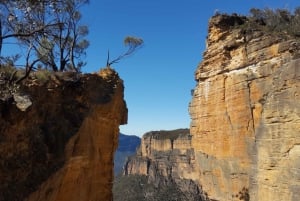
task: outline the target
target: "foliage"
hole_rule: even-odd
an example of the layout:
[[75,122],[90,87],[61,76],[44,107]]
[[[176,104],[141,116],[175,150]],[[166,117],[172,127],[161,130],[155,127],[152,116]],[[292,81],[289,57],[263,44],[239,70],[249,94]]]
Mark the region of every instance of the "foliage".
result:
[[14,83],[13,81],[14,79],[17,75],[18,71],[13,67],[9,65],[5,65],[0,68],[0,100],[5,101],[9,100],[13,95],[15,93],[19,90],[19,86]]
[[52,72],[46,69],[39,69],[38,71],[34,72],[34,77],[41,83],[47,83],[45,82],[49,81],[50,77],[52,73]]
[[128,47],[128,50],[124,53],[119,56],[111,61],[110,62],[109,53],[108,51],[108,55],[106,67],[110,67],[112,64],[117,63],[124,58],[127,57],[131,55],[142,46],[144,42],[143,39],[132,36],[126,36],[124,40],[124,45]]
[[183,192],[175,185],[164,186],[156,187],[152,184],[147,181],[148,180],[147,176],[139,175],[129,175],[127,176],[122,176],[115,179],[113,189],[113,196],[115,201],[130,201],[134,200],[153,201],[161,201],[159,200],[168,201],[185,201],[189,200]]
[[293,11],[295,12],[290,12],[289,10],[285,9],[275,9],[275,10],[267,8],[262,10],[260,9],[252,8],[250,11],[249,21],[247,23],[247,27],[246,31],[249,30],[257,29],[269,32],[276,33],[281,33],[289,35],[295,37],[300,37],[300,7],[298,7]]
[[25,1],[11,0],[2,0],[0,3],[0,54],[5,40],[13,39],[21,46],[24,52],[26,52],[25,58],[26,62],[25,67],[28,72],[32,70],[36,66],[34,65],[43,64],[47,68],[56,71],[60,71],[71,70],[80,71],[80,69],[85,63],[82,59],[89,44],[89,42],[84,38],[88,33],[88,27],[80,24],[81,16],[79,9],[82,5],[87,4],[89,0],[40,0],[36,1],[30,0]]
[[168,130],[155,131],[151,131],[145,134],[144,137],[148,137],[152,136],[155,139],[165,140],[166,139],[175,140],[181,136],[190,136],[190,130],[188,129],[175,129],[177,130],[173,130],[167,131]]
[[15,66],[15,62],[22,56],[20,54],[16,54],[14,55],[6,56],[4,57],[0,56],[0,64],[7,64],[4,66]]
[[177,179],[176,182],[170,178],[163,177],[165,183],[161,183],[159,184],[155,181],[150,181],[149,176],[143,175],[131,174],[133,175],[125,175],[116,177],[114,181],[113,188],[113,201],[133,201],[131,200],[155,201],[208,201],[209,200],[206,195],[203,195],[203,192],[196,190],[196,183],[190,180],[182,179]]

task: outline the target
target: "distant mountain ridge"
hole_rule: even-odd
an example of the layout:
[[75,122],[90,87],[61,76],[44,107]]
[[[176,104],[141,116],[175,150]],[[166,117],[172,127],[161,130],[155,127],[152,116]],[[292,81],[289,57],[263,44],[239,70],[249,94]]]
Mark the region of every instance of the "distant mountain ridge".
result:
[[119,145],[117,151],[122,151],[120,152],[126,151],[130,151],[135,152],[137,147],[140,145],[141,140],[142,139],[137,136],[133,135],[128,135],[120,133],[119,136]]
[[122,172],[123,167],[127,157],[128,157],[135,154],[137,148],[140,146],[141,140],[142,139],[137,136],[133,135],[128,135],[120,133],[119,135],[119,139],[118,148],[115,153],[114,158],[114,174],[117,175]]

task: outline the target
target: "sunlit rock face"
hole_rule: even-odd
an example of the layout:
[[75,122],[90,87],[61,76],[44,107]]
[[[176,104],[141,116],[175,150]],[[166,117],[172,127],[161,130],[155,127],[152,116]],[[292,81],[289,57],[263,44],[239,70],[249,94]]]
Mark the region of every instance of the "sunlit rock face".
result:
[[189,109],[192,121],[190,129],[192,137],[192,147],[195,152],[197,178],[203,189],[211,199],[220,200],[258,200],[262,201],[277,200],[290,200],[295,201],[300,199],[300,97],[300,62],[299,55],[300,43],[296,40],[274,34],[269,34],[254,30],[247,34],[238,28],[232,29],[231,25],[243,24],[244,17],[219,15],[212,18],[209,23],[209,32],[207,40],[207,48],[203,56],[203,60],[198,67],[195,74],[195,78],[197,82]]
[[[195,168],[195,160],[194,153],[191,147],[191,136],[188,129],[177,129],[179,130],[165,131],[153,131],[145,134],[142,138],[140,147],[136,154],[128,159],[124,167],[124,176],[137,175],[143,175],[147,176],[149,184],[154,184],[158,188],[163,188],[166,186],[171,186],[179,190],[181,195],[185,195],[185,200],[191,200],[200,201],[205,200],[205,196],[201,189],[193,179],[198,177]],[[171,197],[168,199],[176,200],[175,198]]]
[[126,104],[123,98],[123,82],[114,70],[106,68],[95,74],[77,75],[67,79],[66,74],[54,74],[42,83],[29,79],[21,86],[22,92],[30,97],[32,104],[25,110],[20,110],[12,101],[1,102],[0,107],[1,111],[0,124],[1,131],[0,136],[0,154],[1,158],[0,169],[0,200],[11,201],[25,200],[30,201],[95,201],[112,199],[113,163],[113,156],[118,144],[119,125],[127,123],[127,111]]
[[[193,153],[191,149],[191,136],[188,129],[180,129],[172,131],[153,131],[145,134],[142,138],[140,147],[136,155],[132,157],[128,160],[124,170],[124,174],[136,174],[149,175],[155,177],[155,174],[158,170],[162,177],[169,177],[169,176],[180,179],[182,177],[187,178],[193,178],[192,172],[194,158]],[[151,169],[154,168],[155,170]]]

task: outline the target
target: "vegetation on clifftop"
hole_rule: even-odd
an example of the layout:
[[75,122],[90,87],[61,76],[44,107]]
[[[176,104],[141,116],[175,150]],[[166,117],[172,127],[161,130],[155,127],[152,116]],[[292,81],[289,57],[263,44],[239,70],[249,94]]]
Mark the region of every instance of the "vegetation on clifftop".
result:
[[241,29],[246,33],[250,33],[254,31],[261,31],[278,35],[286,36],[290,36],[294,38],[300,38],[300,7],[298,7],[292,12],[286,9],[272,9],[268,8],[264,9],[251,8],[248,16],[237,15],[236,13],[231,14],[233,15],[223,14],[217,13],[213,18],[220,16],[223,18],[213,23],[219,27],[224,29],[233,28],[233,29],[237,28]]
[[267,8],[262,10],[253,8],[250,11],[249,21],[248,22],[250,27],[255,28],[260,28],[264,30],[269,32],[282,33],[290,35],[296,37],[300,37],[300,7],[298,7],[292,12],[286,9],[278,9],[274,10]]
[[261,9],[253,8],[249,10],[249,15],[245,16],[234,13],[230,15],[223,13],[218,13],[211,19],[211,23],[218,27],[222,29],[236,29],[236,28],[240,29],[246,33],[250,33],[256,31],[262,31],[268,33],[285,36],[290,36],[294,38],[300,38],[300,7],[298,7],[292,12],[286,9],[269,9],[271,8]]
[[169,130],[153,131],[149,132],[144,135],[144,137],[153,136],[153,138],[158,139],[168,139],[173,140],[177,139],[180,135],[189,135],[190,133],[189,129],[175,129],[177,130],[173,130],[167,131]]

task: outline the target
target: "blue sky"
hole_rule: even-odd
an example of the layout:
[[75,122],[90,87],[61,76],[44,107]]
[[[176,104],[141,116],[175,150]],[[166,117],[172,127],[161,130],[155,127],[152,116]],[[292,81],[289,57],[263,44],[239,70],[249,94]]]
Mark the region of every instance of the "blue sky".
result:
[[[111,59],[127,51],[122,42],[126,36],[134,36],[142,38],[146,44],[132,56],[112,66],[117,70],[125,85],[125,98],[129,112],[128,117],[128,124],[120,127],[122,133],[141,136],[146,132],[154,130],[168,130],[180,128],[189,128],[191,120],[188,111],[188,106],[191,99],[191,90],[195,87],[194,72],[201,61],[205,46],[205,41],[207,34],[208,20],[217,11],[221,13],[229,13],[248,14],[251,8],[283,8],[293,11],[295,7],[300,6],[300,0],[177,0],[90,0],[90,4],[86,5],[81,9],[83,17],[82,24],[89,26],[90,34],[86,37],[90,42],[86,57],[87,65],[81,70],[88,73],[98,71],[106,65],[107,52],[109,48]],[[9,54],[16,51],[18,46],[7,41],[3,51]]]
[[120,127],[122,133],[140,136],[146,132],[153,130],[167,130],[181,128],[188,128],[190,124],[190,117],[188,111],[188,106],[191,99],[191,89],[195,87],[194,73],[205,49],[205,39],[207,35],[208,20],[217,10],[222,13],[230,13],[247,14],[250,8],[285,8],[292,10],[300,4],[298,0],[190,0],[183,1],[175,0],[91,0],[89,4],[82,9],[83,23],[88,25],[90,30],[88,37],[91,44],[88,50],[86,59],[88,63],[83,71],[90,72],[95,72],[106,65],[107,50],[109,49],[111,57],[116,57],[127,49],[123,46],[123,39],[129,35],[143,38],[145,44],[140,50],[130,57],[113,66],[119,73],[125,84],[125,99],[129,110],[128,119],[128,124]]

